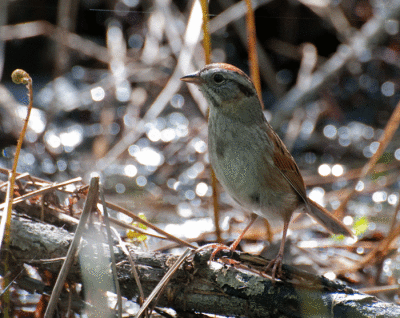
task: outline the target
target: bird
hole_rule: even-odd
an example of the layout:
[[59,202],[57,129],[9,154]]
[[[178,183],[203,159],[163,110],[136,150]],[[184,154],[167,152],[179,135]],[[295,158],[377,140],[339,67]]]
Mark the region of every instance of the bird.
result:
[[[336,218],[326,209],[307,197],[305,183],[296,162],[282,141],[265,118],[263,111],[263,104],[258,95],[252,80],[240,69],[232,65],[224,63],[214,63],[206,65],[200,70],[180,78],[184,82],[196,85],[204,96],[209,105],[208,126],[208,147],[210,163],[218,180],[229,195],[242,207],[270,221],[283,221],[283,228],[282,239],[277,256],[269,262],[266,270],[271,270],[273,282],[282,276],[282,268],[284,249],[287,233],[292,215],[296,212],[307,213],[333,234],[342,234],[349,237],[353,237],[353,233],[340,220]],[[254,217],[250,223],[239,237],[239,241],[255,219]],[[239,243],[237,239],[230,247],[234,249]]]

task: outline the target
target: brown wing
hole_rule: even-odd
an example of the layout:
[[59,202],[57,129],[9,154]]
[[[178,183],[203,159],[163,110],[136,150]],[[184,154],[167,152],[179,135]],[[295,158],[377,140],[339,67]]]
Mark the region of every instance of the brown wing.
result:
[[304,182],[297,165],[290,153],[282,141],[276,133],[271,128],[268,123],[265,124],[267,125],[266,130],[267,134],[272,142],[274,146],[274,150],[273,161],[276,167],[277,167],[284,177],[305,202],[308,202],[306,195],[306,191]]

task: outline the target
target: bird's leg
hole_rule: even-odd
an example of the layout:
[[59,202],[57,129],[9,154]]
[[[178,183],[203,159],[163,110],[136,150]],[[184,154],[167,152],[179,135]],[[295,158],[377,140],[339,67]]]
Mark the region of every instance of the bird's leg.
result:
[[249,223],[246,227],[242,232],[238,238],[231,244],[229,249],[232,251],[236,250],[237,247],[243,238],[246,233],[253,224],[257,218],[258,217],[255,213],[251,214],[251,219]]
[[[255,220],[256,220],[258,216],[255,214],[251,214],[251,219],[249,223],[240,235],[229,247],[229,250],[234,251],[235,251],[237,247],[243,238],[245,234],[253,224]],[[210,260],[213,260],[216,254],[220,251],[224,249],[228,248],[227,246],[222,244],[219,244],[215,246],[215,249],[211,255]]]
[[279,250],[278,254],[275,259],[271,260],[265,270],[266,271],[272,268],[272,281],[274,282],[276,277],[280,278],[282,275],[282,265],[284,250],[285,243],[289,224],[290,220],[290,217],[289,219],[284,221],[284,223],[282,239]]

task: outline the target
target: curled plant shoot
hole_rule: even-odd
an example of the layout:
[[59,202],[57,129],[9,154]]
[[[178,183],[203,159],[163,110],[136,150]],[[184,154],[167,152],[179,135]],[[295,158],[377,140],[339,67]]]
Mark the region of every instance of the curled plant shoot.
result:
[[4,214],[8,217],[3,217],[1,221],[0,228],[0,249],[4,238],[4,242],[7,248],[9,243],[11,216],[13,192],[19,155],[22,147],[22,143],[27,129],[28,122],[32,107],[33,102],[32,85],[32,79],[26,71],[20,69],[16,69],[12,74],[12,79],[14,83],[19,84],[25,84],[28,90],[29,103],[26,118],[20,135],[18,141],[15,153],[14,161],[11,173],[10,172],[7,194],[5,203]]
[[28,73],[25,71],[21,69],[18,69],[14,70],[11,76],[12,80],[15,84],[22,84],[27,85],[32,82],[32,80]]
[[[12,79],[15,84],[25,84],[28,90],[29,103],[26,118],[22,130],[20,134],[15,152],[14,160],[11,172],[9,175],[9,179],[5,203],[3,215],[0,225],[0,250],[4,239],[5,250],[9,249],[11,229],[12,201],[13,203],[14,187],[18,160],[24,137],[26,133],[29,118],[33,103],[32,80],[28,73],[22,69],[17,69],[12,74]],[[7,274],[10,270],[9,265],[9,255],[7,252],[3,260],[4,262],[4,286],[9,286],[9,278]],[[9,291],[8,289],[3,293],[4,309],[4,317],[8,318],[8,316],[10,305],[10,298]]]

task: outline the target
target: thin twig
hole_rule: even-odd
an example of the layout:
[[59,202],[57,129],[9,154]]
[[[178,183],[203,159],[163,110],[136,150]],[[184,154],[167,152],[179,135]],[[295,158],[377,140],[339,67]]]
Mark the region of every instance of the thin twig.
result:
[[209,18],[208,1],[206,0],[200,0],[202,12],[203,21],[202,25],[203,35],[203,45],[205,56],[205,63],[210,65],[211,61],[211,45],[209,27]]
[[252,5],[251,0],[245,0],[246,4],[246,20],[248,43],[248,53],[250,65],[250,74],[258,95],[261,99],[261,87],[259,71],[258,65],[257,44],[256,32],[254,12]]
[[[201,0],[202,13],[203,21],[202,25],[203,35],[203,46],[205,57],[205,63],[210,65],[211,61],[211,45],[209,27],[209,21],[208,0]],[[212,197],[214,217],[214,224],[217,242],[222,243],[221,231],[219,223],[220,216],[220,212],[218,200],[219,194],[218,196],[217,180],[214,172],[212,167],[210,167],[210,171],[212,191]]]
[[[226,26],[227,24],[232,22],[234,28],[243,44],[247,46],[247,36],[246,31],[240,18],[246,14],[246,5],[244,1],[237,2],[236,4],[231,0],[219,0],[219,4],[226,10],[210,21],[210,29],[212,33]],[[259,41],[256,41],[256,45],[259,63],[258,62],[262,77],[272,91],[274,96],[279,97],[284,94],[284,87],[278,84],[276,78],[276,74],[272,60],[265,51]],[[256,8],[269,2],[272,0],[260,0],[256,1],[252,0],[252,7],[254,11]]]
[[220,212],[218,200],[219,194],[218,196],[219,190],[218,192],[217,184],[218,182],[213,169],[210,167],[211,178],[212,188],[212,195],[214,211],[214,223],[216,238],[217,243],[222,243],[222,234],[221,236],[222,231],[220,227],[219,221],[220,219]]

